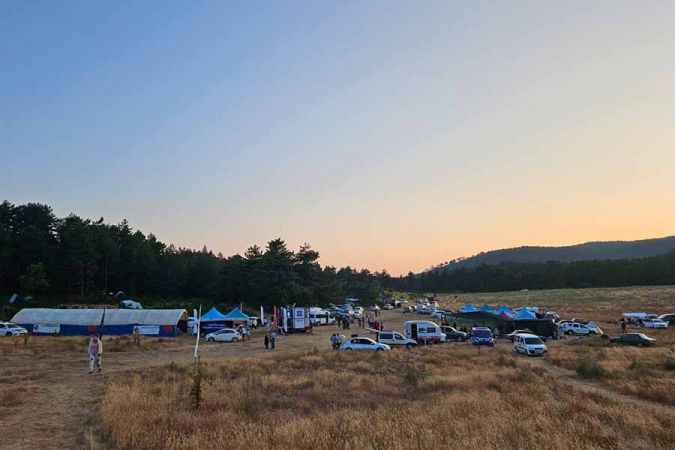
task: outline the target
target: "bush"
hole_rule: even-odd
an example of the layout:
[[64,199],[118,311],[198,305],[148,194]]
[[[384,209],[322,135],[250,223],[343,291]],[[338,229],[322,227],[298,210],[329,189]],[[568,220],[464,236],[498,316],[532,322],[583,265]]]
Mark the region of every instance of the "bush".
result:
[[576,373],[583,378],[592,379],[596,379],[601,378],[606,376],[607,374],[606,370],[600,366],[598,362],[587,357],[583,357],[577,361],[576,369]]
[[674,371],[675,369],[675,358],[672,357],[674,356],[667,356],[663,364],[665,370]]

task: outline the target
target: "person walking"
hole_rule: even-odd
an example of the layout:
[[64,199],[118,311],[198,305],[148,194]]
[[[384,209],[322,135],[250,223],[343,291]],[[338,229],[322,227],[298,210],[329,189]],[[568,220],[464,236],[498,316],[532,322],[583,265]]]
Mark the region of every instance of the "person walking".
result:
[[626,322],[624,318],[622,318],[621,321],[621,326],[622,334],[625,334],[626,332]]
[[102,357],[103,349],[102,340],[96,335],[91,335],[88,348],[89,364],[89,374],[93,374],[95,370],[100,373],[102,370]]
[[269,333],[266,333],[264,339],[264,344],[266,351],[267,349],[268,351],[270,342]]

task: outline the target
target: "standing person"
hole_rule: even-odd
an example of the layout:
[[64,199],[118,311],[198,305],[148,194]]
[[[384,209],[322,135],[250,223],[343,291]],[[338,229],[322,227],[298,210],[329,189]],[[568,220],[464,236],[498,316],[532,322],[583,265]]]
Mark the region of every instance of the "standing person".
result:
[[88,347],[89,365],[89,374],[93,373],[95,369],[100,373],[102,369],[102,354],[103,348],[101,339],[96,335],[92,334],[89,343]]
[[621,326],[622,334],[625,334],[626,330],[626,322],[624,318],[622,318],[621,321]]
[[270,345],[272,350],[275,350],[276,346],[277,331],[275,330],[274,329],[271,333],[270,340]]
[[133,330],[133,341],[136,346],[140,346],[140,331],[138,326],[135,326]]
[[266,333],[264,339],[264,344],[266,351],[267,349],[268,351],[270,342],[269,333]]

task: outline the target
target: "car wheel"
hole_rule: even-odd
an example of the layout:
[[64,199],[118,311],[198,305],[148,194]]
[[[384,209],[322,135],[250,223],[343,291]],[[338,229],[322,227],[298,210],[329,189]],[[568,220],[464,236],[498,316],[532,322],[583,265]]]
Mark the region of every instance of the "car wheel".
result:
[[347,351],[352,351],[352,348],[351,348],[350,349],[349,347],[343,350]]
[[376,350],[374,351],[378,352],[382,351],[382,348],[376,348]]
[[7,331],[6,336],[12,336],[13,335],[12,332],[8,332]]
[[206,341],[210,342],[214,342],[216,340],[212,337],[210,337],[206,339],[208,340]]
[[569,330],[564,333],[567,335],[572,335],[573,333],[573,331]]
[[409,343],[405,345],[406,349],[411,350],[413,348],[413,344]]

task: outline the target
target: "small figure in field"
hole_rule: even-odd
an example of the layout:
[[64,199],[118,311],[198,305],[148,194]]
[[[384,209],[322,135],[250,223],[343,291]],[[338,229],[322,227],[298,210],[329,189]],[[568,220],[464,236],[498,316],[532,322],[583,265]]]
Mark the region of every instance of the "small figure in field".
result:
[[96,335],[92,335],[90,339],[88,348],[89,364],[89,374],[92,374],[95,370],[100,373],[102,370],[102,362],[103,346],[102,341],[100,337]]
[[334,335],[331,335],[330,339],[333,350],[337,350],[339,347],[339,338],[337,334],[332,334]]
[[264,339],[264,345],[266,350],[270,349],[269,348],[270,342],[270,338],[268,333],[266,333]]
[[133,341],[136,346],[140,346],[140,332],[138,326],[135,326],[133,330]]
[[276,346],[276,340],[277,334],[276,330],[274,330],[271,332],[270,339],[270,345],[272,350],[275,350]]
[[621,324],[620,324],[623,335],[624,334],[626,333],[626,329],[627,327],[626,322],[624,318],[621,319]]

